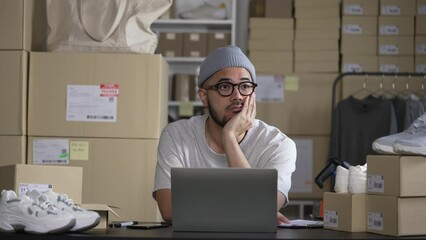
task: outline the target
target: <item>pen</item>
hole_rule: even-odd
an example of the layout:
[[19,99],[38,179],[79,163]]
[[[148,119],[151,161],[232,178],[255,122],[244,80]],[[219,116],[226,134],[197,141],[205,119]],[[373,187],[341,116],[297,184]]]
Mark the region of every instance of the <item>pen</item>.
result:
[[124,222],[116,223],[115,222],[114,227],[123,227],[132,225],[137,224],[138,224],[138,221],[127,221],[129,222]]

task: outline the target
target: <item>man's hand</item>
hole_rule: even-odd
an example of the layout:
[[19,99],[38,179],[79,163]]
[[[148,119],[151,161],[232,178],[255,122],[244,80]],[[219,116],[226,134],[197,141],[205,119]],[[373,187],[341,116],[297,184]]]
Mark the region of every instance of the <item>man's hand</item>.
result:
[[255,93],[244,99],[243,106],[240,112],[230,119],[223,129],[223,133],[226,134],[231,134],[236,138],[237,138],[243,134],[252,127],[256,114],[256,110]]
[[277,212],[277,219],[278,225],[282,223],[290,223],[290,220],[286,217],[280,212]]

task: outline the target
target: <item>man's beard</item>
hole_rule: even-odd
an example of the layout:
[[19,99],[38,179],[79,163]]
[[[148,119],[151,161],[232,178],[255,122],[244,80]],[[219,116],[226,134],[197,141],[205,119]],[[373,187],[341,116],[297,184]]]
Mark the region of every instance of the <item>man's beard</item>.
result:
[[227,121],[229,121],[224,118],[221,120],[220,120],[218,115],[216,111],[212,108],[211,104],[209,102],[208,107],[208,111],[211,118],[216,124],[223,128],[227,122]]

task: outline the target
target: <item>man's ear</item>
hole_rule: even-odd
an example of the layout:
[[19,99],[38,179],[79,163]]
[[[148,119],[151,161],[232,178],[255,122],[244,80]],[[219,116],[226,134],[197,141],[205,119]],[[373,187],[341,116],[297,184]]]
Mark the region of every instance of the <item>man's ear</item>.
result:
[[205,89],[198,88],[198,95],[204,107],[207,107],[208,105],[207,97],[207,93]]

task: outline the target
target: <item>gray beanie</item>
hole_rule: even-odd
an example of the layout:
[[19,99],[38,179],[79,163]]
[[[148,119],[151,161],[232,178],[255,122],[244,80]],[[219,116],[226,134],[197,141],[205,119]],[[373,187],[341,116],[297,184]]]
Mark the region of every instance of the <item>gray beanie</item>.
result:
[[209,54],[206,58],[201,65],[199,74],[198,79],[198,87],[199,87],[216,72],[228,67],[240,67],[244,68],[248,70],[251,76],[253,82],[256,82],[256,74],[255,69],[253,65],[243,52],[236,46],[229,45],[227,46],[218,48]]

